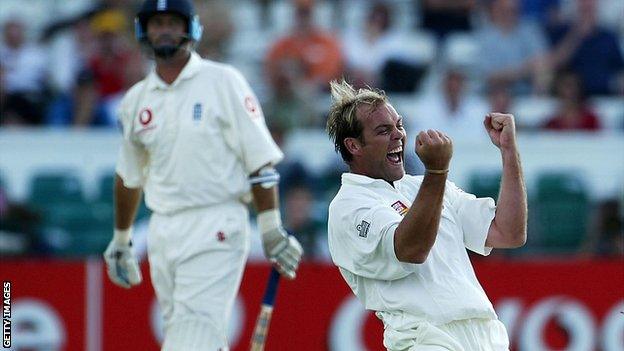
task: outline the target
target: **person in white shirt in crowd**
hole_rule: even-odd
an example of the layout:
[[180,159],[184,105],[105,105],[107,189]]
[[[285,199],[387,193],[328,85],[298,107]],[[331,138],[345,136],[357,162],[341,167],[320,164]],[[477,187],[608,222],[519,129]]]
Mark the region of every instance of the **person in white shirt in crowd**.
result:
[[487,11],[489,22],[475,34],[479,45],[479,54],[478,67],[480,72],[485,78],[485,84],[495,81],[503,81],[509,84],[514,94],[546,93],[550,82],[551,70],[548,58],[547,43],[544,34],[536,24],[521,19],[519,15],[519,0],[487,0],[485,7]]
[[501,150],[503,173],[498,205],[490,198],[479,198],[464,192],[447,179],[453,148],[451,139],[442,132],[430,130],[420,132],[416,139],[415,151],[427,169],[423,177],[405,174],[403,163],[406,134],[403,127],[403,117],[398,114],[382,92],[368,89],[356,90],[346,82],[331,84],[333,99],[327,125],[328,133],[350,170],[342,175],[342,185],[329,207],[328,231],[330,252],[334,263],[358,299],[384,323],[384,346],[389,350],[508,350],[509,342],[505,327],[498,319],[491,303],[477,279],[466,250],[487,256],[494,248],[513,248],[522,246],[526,242],[527,210],[526,193],[516,141],[514,119],[511,114],[489,113],[483,123],[493,144]]
[[412,128],[416,127],[421,130],[432,129],[444,131],[451,139],[464,138],[481,138],[486,136],[482,123],[481,117],[487,113],[488,107],[484,100],[467,92],[465,74],[458,68],[448,68],[444,74],[439,89],[432,93],[424,95],[417,103],[417,109],[409,122]]
[[26,21],[21,19],[17,16],[11,16],[3,25],[2,32],[3,40],[0,44],[0,106],[1,124],[38,124],[42,123],[45,94],[46,81],[49,72],[47,68],[48,56],[42,47],[33,42],[28,40],[27,35]]
[[252,198],[257,211],[264,252],[281,274],[291,279],[295,278],[302,251],[300,244],[282,228],[276,187],[280,176],[273,167],[284,156],[271,138],[255,95],[242,75],[232,67],[202,59],[192,48],[200,40],[202,28],[190,0],[146,0],[136,16],[136,37],[155,58],[155,70],[128,91],[121,103],[119,119],[123,135],[116,171],[115,187],[115,227],[113,239],[104,253],[110,279],[117,285],[128,288],[141,283],[142,278],[131,244],[132,223],[143,191],[148,208],[152,210],[148,236],[148,255],[151,279],[165,322],[163,350],[228,350],[226,329],[249,250],[249,222],[247,204]]

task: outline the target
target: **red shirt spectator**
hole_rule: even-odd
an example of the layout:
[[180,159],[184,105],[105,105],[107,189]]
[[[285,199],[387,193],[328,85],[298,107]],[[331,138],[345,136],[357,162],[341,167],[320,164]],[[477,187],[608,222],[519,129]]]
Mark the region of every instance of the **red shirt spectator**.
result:
[[330,80],[338,78],[342,72],[343,60],[339,43],[332,35],[314,27],[312,16],[312,2],[303,2],[296,5],[296,22],[293,33],[277,41],[271,48],[267,57],[267,72],[271,81],[278,76],[277,72],[286,67],[297,70],[304,80],[320,88],[327,87]]
[[556,91],[560,101],[560,105],[553,117],[545,123],[544,128],[554,130],[598,130],[601,128],[598,116],[591,111],[587,106],[585,100],[585,96],[579,76],[572,72],[564,72],[557,78]]
[[556,130],[598,130],[601,128],[599,118],[591,111],[588,108],[584,107],[579,111],[572,113],[574,114],[564,112],[553,117],[545,124],[545,129]]

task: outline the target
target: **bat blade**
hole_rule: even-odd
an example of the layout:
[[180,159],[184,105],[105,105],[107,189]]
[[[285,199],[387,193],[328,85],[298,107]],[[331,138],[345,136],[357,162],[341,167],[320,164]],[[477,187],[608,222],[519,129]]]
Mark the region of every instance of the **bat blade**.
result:
[[280,273],[274,268],[272,268],[268,281],[260,311],[254,330],[252,337],[250,351],[263,351],[268,333],[270,321],[272,316],[273,308],[277,291],[278,284],[280,279]]

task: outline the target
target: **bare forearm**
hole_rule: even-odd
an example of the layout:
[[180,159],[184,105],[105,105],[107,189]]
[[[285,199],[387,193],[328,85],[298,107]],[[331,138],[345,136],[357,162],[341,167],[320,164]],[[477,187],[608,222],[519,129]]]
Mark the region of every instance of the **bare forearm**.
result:
[[435,242],[439,225],[442,207],[446,179],[446,175],[434,175],[426,174],[417,196],[411,207],[395,231],[394,240],[395,252],[399,260],[403,262],[417,263],[421,263],[425,261],[432,247]]
[[500,231],[509,237],[509,241],[519,246],[523,245],[526,241],[527,225],[527,197],[520,159],[518,152],[515,149],[510,151],[502,151],[503,171],[501,183],[501,188],[498,200],[496,215],[494,219],[496,225]]
[[268,210],[278,208],[279,204],[277,192],[277,186],[274,186],[268,189],[263,188],[261,185],[254,185],[252,188],[253,199],[254,207],[258,213]]
[[123,181],[117,174],[115,177],[114,191],[115,215],[115,228],[124,230],[129,228],[132,226],[140,202],[142,190],[139,188],[128,188],[124,186]]

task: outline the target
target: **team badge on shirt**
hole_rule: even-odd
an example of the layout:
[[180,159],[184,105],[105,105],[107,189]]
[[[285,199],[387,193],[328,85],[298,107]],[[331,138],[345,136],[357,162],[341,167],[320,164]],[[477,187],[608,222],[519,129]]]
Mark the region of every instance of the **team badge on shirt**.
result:
[[202,106],[200,103],[196,103],[193,108],[193,120],[196,121],[200,121],[202,116]]
[[394,209],[402,216],[403,216],[408,212],[409,208],[410,207],[408,207],[400,201],[397,201],[391,205],[393,209]]
[[360,237],[366,238],[370,227],[370,223],[363,220],[362,221],[358,226],[357,224],[356,228],[358,231]]

